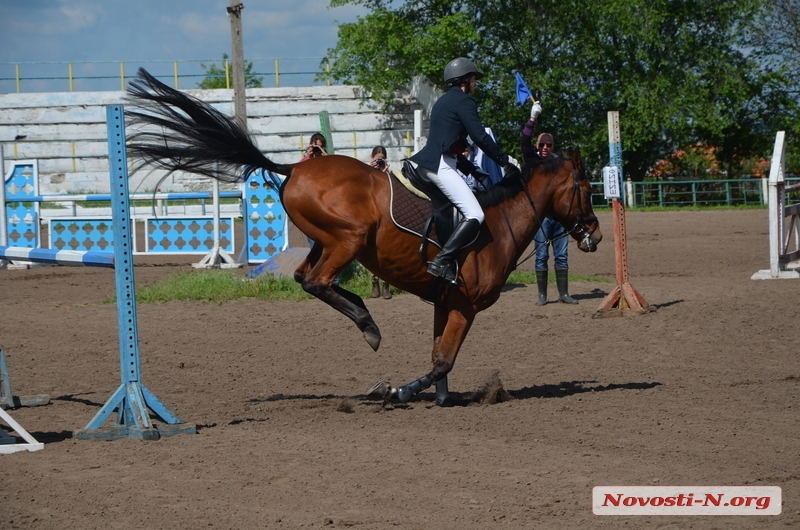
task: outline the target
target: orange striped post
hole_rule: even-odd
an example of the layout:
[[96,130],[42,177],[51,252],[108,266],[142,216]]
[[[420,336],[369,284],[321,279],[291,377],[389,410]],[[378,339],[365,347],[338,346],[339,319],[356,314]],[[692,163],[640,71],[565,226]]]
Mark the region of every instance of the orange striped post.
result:
[[621,146],[618,111],[610,111],[608,115],[609,135],[609,146],[611,165],[618,169],[614,176],[617,181],[612,183],[616,188],[616,197],[612,199],[616,276],[616,287],[604,298],[593,317],[600,318],[641,315],[653,310],[643,296],[630,284],[629,277],[627,250],[625,214],[624,206],[619,197],[620,183],[622,179],[621,171],[622,167]]

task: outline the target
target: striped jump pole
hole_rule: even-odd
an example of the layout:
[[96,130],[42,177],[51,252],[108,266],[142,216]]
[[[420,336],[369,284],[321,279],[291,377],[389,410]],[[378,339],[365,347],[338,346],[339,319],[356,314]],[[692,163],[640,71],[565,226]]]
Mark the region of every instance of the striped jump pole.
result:
[[0,246],[0,258],[8,260],[21,260],[33,262],[56,264],[68,266],[77,266],[114,267],[114,253],[110,252],[62,250],[37,248],[18,247]]

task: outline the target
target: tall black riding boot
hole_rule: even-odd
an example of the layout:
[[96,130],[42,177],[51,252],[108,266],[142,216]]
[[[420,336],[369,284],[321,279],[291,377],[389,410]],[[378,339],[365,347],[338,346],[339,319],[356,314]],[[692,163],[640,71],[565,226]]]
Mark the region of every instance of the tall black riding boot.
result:
[[449,239],[444,245],[438,255],[429,263],[427,272],[433,276],[440,277],[449,282],[456,283],[457,279],[457,275],[455,271],[455,264],[457,255],[461,248],[472,241],[480,230],[480,222],[476,219],[467,219],[460,222]]
[[578,304],[578,301],[570,296],[568,292],[568,269],[556,269],[555,271],[557,288],[559,292],[559,300],[564,303],[571,304]]
[[540,271],[535,271],[537,281],[538,293],[538,298],[536,304],[538,306],[546,305],[547,299],[548,270]]

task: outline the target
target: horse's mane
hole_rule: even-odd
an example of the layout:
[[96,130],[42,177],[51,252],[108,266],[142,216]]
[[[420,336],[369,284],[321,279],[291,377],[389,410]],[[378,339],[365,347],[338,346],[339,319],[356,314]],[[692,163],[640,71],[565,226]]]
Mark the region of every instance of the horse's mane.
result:
[[[477,192],[475,195],[482,208],[494,206],[522,192],[522,188],[518,179],[515,178],[509,179],[504,178],[485,191]],[[568,160],[562,157],[549,157],[545,159],[535,157],[532,161],[525,163],[521,169],[522,178],[526,186],[535,172],[539,170],[546,174],[553,174],[563,167]]]

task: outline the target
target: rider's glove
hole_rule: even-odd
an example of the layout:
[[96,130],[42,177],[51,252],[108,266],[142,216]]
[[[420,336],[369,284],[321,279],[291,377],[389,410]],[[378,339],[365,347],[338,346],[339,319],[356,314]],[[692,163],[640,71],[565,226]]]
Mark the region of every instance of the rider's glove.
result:
[[542,108],[540,102],[535,102],[532,106],[530,116],[531,119],[535,120],[542,111]]

